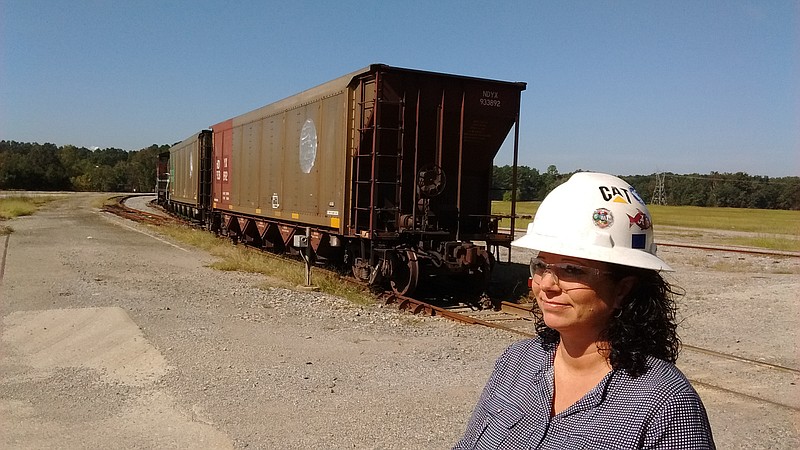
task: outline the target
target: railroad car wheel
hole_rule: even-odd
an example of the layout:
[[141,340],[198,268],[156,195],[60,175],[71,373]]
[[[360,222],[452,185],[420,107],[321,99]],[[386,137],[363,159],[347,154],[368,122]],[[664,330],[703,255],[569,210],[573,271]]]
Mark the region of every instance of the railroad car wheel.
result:
[[404,252],[392,252],[391,260],[391,265],[390,284],[393,291],[399,295],[411,295],[417,287],[419,276],[419,265],[416,253],[412,250],[407,250]]

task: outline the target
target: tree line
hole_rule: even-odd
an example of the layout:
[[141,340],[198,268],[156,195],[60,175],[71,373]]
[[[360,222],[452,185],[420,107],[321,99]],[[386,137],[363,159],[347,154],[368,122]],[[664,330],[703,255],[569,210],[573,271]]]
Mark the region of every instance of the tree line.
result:
[[87,191],[112,192],[152,192],[155,185],[155,167],[158,154],[169,149],[170,145],[155,145],[135,151],[127,151],[116,148],[109,148],[92,150],[71,145],[59,146],[52,144],[24,143],[2,140],[0,144],[0,189]]
[[[169,145],[154,145],[135,151],[110,148],[92,150],[71,145],[59,146],[52,144],[25,143],[1,140],[0,145],[0,189],[120,192],[151,192],[155,184],[155,168],[158,154],[169,150]],[[764,176],[754,176],[743,173],[724,173],[712,172],[708,174],[660,174],[663,182],[663,203],[670,205],[679,205],[800,210],[800,177],[771,178]],[[573,173],[562,174],[551,164],[544,173],[526,166],[517,167],[517,199],[521,201],[540,201],[554,188],[568,179]],[[493,166],[492,200],[510,200],[512,189],[512,166]],[[647,203],[656,203],[654,197],[659,185],[659,174],[621,176],[633,186]]]
[[[651,204],[655,203],[679,206],[725,207],[794,210],[800,210],[800,177],[780,177],[754,176],[742,173],[676,174],[667,172],[662,174],[638,175],[619,175],[634,187],[646,203]],[[554,188],[565,181],[574,173],[560,174],[555,166],[550,165],[545,173],[540,173],[537,169],[524,166],[517,166],[517,201],[540,201]],[[493,171],[492,200],[511,200],[512,166],[494,166]],[[657,189],[660,184],[663,189]]]

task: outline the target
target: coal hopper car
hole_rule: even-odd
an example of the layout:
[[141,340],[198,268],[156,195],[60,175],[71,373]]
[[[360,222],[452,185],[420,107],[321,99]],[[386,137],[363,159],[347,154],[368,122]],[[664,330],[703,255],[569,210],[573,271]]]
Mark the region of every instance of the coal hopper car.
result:
[[516,156],[521,92],[526,84],[406,69],[376,64],[311,89],[215,125],[170,148],[168,207],[236,240],[279,252],[296,251],[298,242],[308,242],[316,260],[344,266],[358,278],[375,284],[385,282],[400,294],[410,294],[429,277],[440,275],[460,276],[479,286],[487,281],[494,261],[489,246],[508,246],[512,235],[498,232],[497,219],[491,215],[490,192],[494,157],[512,130]]
[[213,222],[209,220],[212,215],[210,202],[211,194],[210,190],[212,177],[211,170],[212,135],[210,130],[202,130],[170,148],[169,152],[159,155],[157,170],[157,186],[158,200],[169,211],[199,224],[209,225]]

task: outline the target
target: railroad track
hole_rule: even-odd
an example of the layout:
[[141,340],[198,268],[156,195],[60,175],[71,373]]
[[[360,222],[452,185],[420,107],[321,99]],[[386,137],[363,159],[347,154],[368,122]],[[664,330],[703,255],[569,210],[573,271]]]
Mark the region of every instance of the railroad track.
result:
[[[533,322],[531,314],[532,303],[524,303],[520,304],[503,301],[496,303],[494,307],[482,310],[463,306],[449,307],[440,307],[411,298],[400,296],[390,292],[386,292],[381,295],[387,304],[395,304],[399,309],[409,311],[415,314],[424,314],[444,317],[467,324],[475,324],[500,329],[524,336],[532,337],[536,334],[532,332]],[[800,375],[800,369],[742,357],[722,352],[686,344],[682,344],[682,349],[712,357],[719,358],[785,373],[796,375]],[[526,329],[504,325],[514,321],[530,328]]]
[[106,204],[102,208],[102,210],[134,221],[154,225],[178,224],[185,222],[172,216],[165,216],[151,213],[129,207],[124,203],[129,199],[133,197],[146,195],[144,194],[134,194],[130,195],[122,195],[110,198],[115,202]]
[[[423,314],[431,316],[439,316],[467,324],[484,326],[498,329],[525,336],[531,337],[535,335],[532,331],[532,319],[529,315],[525,317],[525,311],[530,312],[524,305],[519,305],[508,302],[500,302],[488,307],[483,307],[461,303],[454,306],[439,306],[416,299],[399,295],[389,291],[381,293],[379,297],[387,305],[395,305],[398,309],[410,312],[414,314]],[[519,311],[519,314],[509,313],[509,311]]]
[[[689,360],[691,366],[712,368],[705,373],[703,369],[687,374],[695,385],[718,390],[795,411],[800,411],[800,400],[785,392],[787,386],[800,385],[800,369],[721,352],[683,343],[681,360]],[[411,313],[438,316],[467,324],[489,327],[525,337],[535,337],[531,312],[532,303],[516,303],[496,300],[470,301],[459,302],[452,299],[442,302],[435,299],[427,301],[402,296],[390,291],[377,294],[380,301]],[[104,210],[132,220],[157,225],[186,223],[179,219],[157,215],[128,207],[123,203],[131,196],[119,196],[115,204],[104,206]],[[747,254],[792,257],[800,256],[792,253],[763,250],[734,249],[723,247],[663,243],[659,245],[714,251],[734,252]],[[765,386],[751,383],[754,376],[761,377]],[[347,281],[362,284],[354,280],[342,278]],[[314,270],[324,270],[315,266]]]
[[[687,375],[695,386],[701,386],[773,405],[800,413],[800,399],[791,394],[797,390],[793,387],[800,384],[800,370],[790,367],[713,350],[691,345],[683,344],[680,362],[687,361]],[[496,303],[494,307],[483,310],[461,307],[439,307],[414,299],[399,296],[384,292],[383,297],[388,304],[396,304],[398,308],[418,314],[422,313],[434,316],[441,316],[464,323],[491,327],[526,337],[534,337],[533,322],[530,314],[532,303],[518,304],[507,302]],[[753,378],[760,380],[754,384]]]
[[751,249],[732,247],[701,245],[683,244],[668,242],[656,242],[656,245],[663,247],[669,247],[693,249],[700,250],[726,252],[755,255],[766,256],[779,256],[800,258],[800,252],[776,251],[773,250]]

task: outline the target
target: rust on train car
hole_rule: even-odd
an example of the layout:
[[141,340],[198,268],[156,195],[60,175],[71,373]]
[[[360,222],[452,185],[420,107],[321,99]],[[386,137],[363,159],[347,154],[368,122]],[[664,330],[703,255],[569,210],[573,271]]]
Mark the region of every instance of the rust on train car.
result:
[[485,239],[487,234],[496,231],[491,222],[491,205],[488,193],[491,187],[493,159],[518,117],[521,91],[525,89],[525,83],[513,83],[434,73],[379,65],[353,79],[351,104],[355,114],[353,149],[352,190],[353,214],[348,222],[348,234],[379,238],[394,238],[398,233],[437,234],[446,231],[456,240]]

